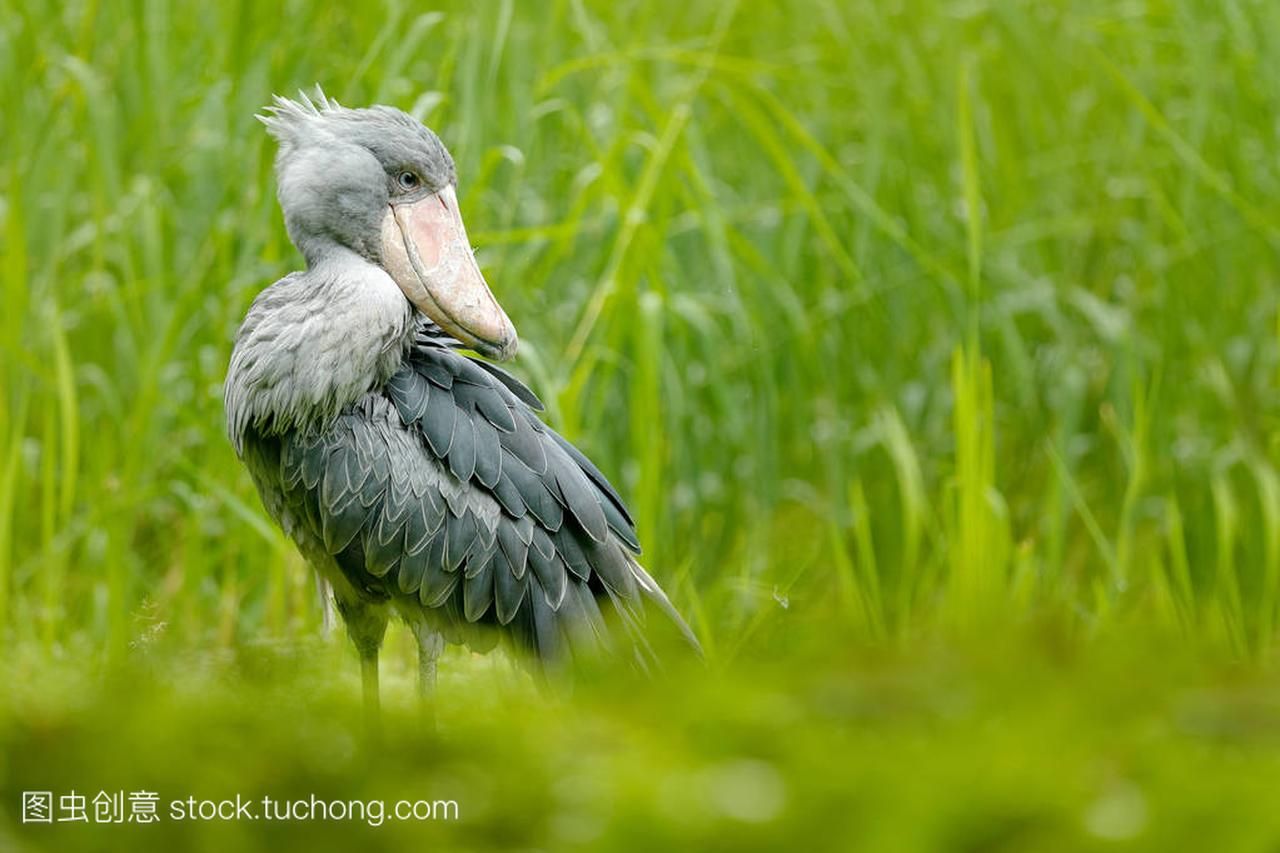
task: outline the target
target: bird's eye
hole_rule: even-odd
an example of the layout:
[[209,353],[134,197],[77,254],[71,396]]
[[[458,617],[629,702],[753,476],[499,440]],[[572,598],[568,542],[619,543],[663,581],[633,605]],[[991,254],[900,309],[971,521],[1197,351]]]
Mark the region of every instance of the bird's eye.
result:
[[402,171],[397,177],[397,182],[402,189],[409,190],[416,188],[419,184],[419,179],[417,175],[411,171]]

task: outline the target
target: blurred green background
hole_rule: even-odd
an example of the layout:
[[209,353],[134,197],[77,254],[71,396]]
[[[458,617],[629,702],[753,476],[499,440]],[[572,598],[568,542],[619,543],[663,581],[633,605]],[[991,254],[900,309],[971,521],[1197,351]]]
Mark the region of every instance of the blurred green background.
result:
[[[1280,599],[1280,65],[1280,6],[1271,0],[682,2],[382,4],[362,10],[302,0],[278,4],[0,0],[0,787],[0,850],[272,850],[345,844],[367,849],[1154,849],[1274,850],[1280,842],[1280,682],[1273,664]],[[437,129],[457,160],[464,213],[485,274],[522,334],[518,371],[547,400],[549,420],[600,464],[635,509],[647,564],[703,637],[709,659],[644,685],[615,672],[540,691],[506,660],[450,652],[443,666],[438,733],[420,724],[413,705],[411,641],[397,630],[384,657],[387,745],[360,745],[357,665],[340,634],[325,639],[308,569],[267,519],[222,430],[221,384],[235,328],[257,291],[299,265],[274,200],[271,144],[253,116],[272,96],[318,83],[344,104],[393,103]],[[22,826],[20,792],[158,791],[162,803],[187,797],[456,798],[459,821]]]

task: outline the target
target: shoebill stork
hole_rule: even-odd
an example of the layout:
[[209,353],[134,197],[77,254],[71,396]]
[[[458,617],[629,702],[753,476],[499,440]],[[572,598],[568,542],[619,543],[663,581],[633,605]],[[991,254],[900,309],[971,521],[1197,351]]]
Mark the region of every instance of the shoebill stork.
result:
[[477,266],[460,214],[454,162],[435,132],[390,106],[346,109],[317,91],[315,98],[276,99],[260,118],[280,146],[275,167],[279,197],[289,237],[305,259],[306,269],[284,277],[258,294],[238,332],[224,389],[229,437],[256,485],[265,507],[333,591],[337,609],[360,656],[367,712],[375,726],[378,706],[378,654],[390,616],[400,615],[417,636],[422,696],[432,692],[437,657],[447,640],[487,651],[503,636],[545,663],[606,650],[644,665],[653,658],[645,633],[657,623],[676,627],[696,649],[696,638],[636,557],[641,550],[631,516],[617,492],[592,462],[537,417],[542,405],[531,391],[508,373],[465,349],[501,362],[514,356],[518,335]]

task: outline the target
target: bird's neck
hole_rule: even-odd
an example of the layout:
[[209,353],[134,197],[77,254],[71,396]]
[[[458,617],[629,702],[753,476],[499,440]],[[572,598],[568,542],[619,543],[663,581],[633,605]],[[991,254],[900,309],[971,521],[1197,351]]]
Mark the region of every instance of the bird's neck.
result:
[[339,250],[314,258],[305,273],[293,273],[262,292],[255,300],[237,336],[224,392],[229,433],[239,451],[248,429],[267,434],[322,428],[342,411],[388,379],[399,366],[412,337],[414,309],[384,270],[351,252]]

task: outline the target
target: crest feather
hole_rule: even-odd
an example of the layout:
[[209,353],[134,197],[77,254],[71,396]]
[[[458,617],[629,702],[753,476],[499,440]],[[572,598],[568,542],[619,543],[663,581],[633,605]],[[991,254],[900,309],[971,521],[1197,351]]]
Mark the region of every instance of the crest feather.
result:
[[284,146],[297,145],[306,134],[324,133],[320,121],[327,115],[343,109],[337,101],[328,97],[317,82],[311,93],[299,89],[297,101],[280,95],[273,95],[272,104],[254,117],[265,125],[270,135]]

